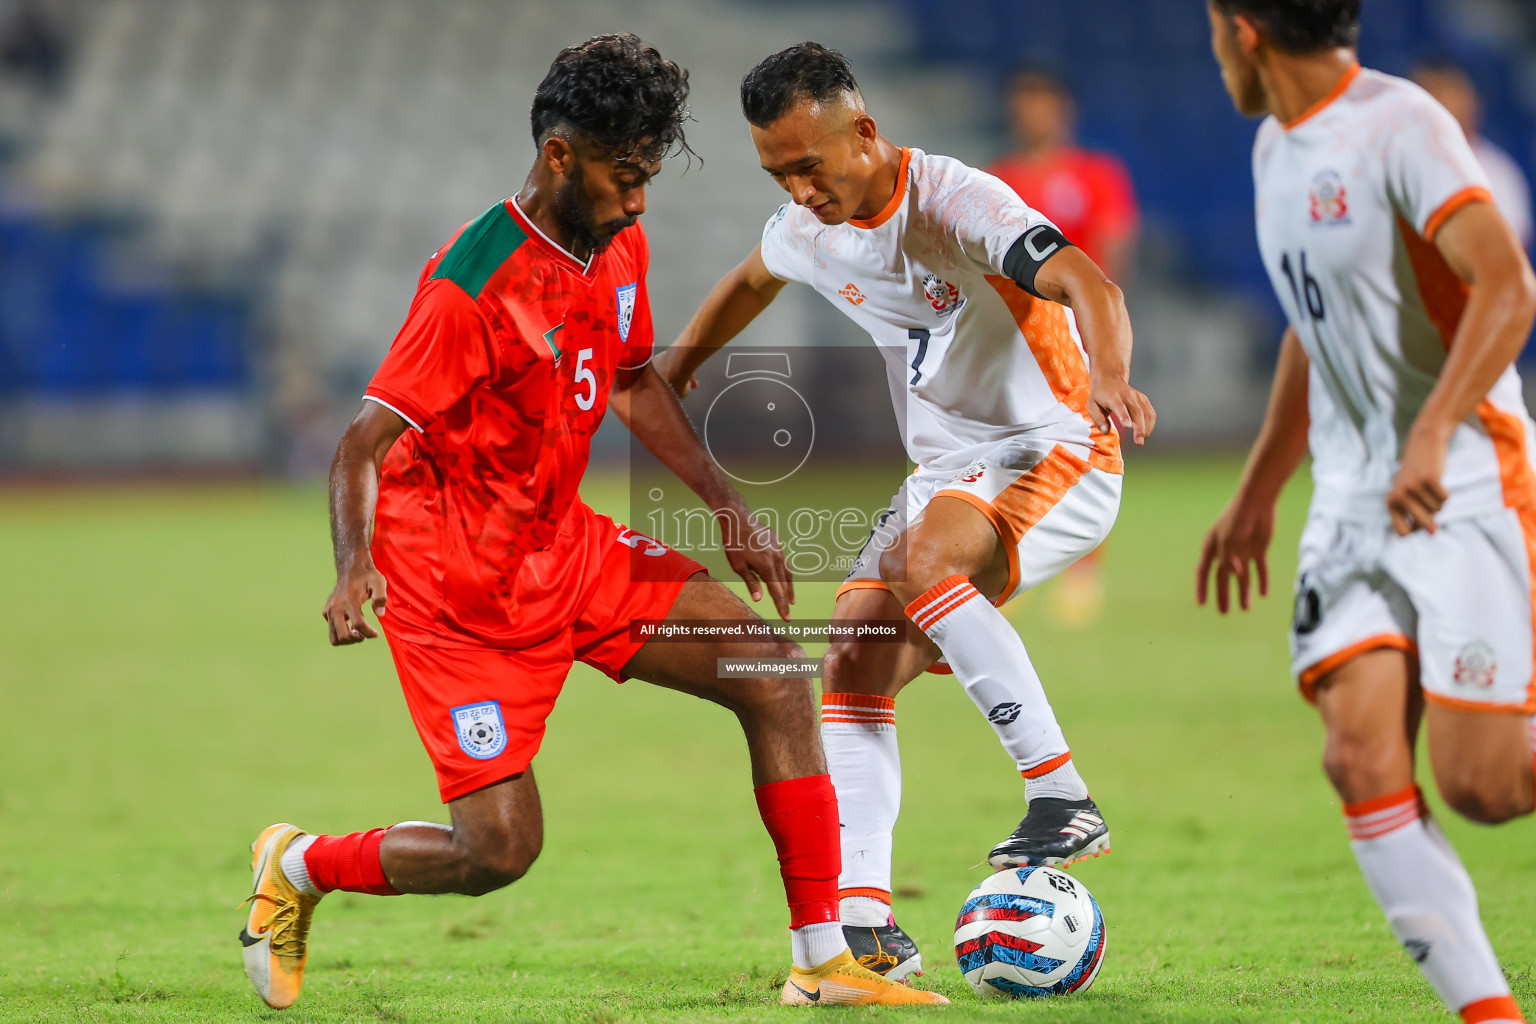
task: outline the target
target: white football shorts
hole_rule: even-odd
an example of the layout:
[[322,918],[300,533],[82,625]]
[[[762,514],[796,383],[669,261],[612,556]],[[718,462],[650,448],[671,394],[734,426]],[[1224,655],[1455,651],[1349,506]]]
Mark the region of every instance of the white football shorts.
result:
[[1048,580],[1097,547],[1108,536],[1119,510],[1123,476],[1094,467],[1068,445],[1010,440],[1000,442],[954,476],[916,472],[902,484],[859,553],[838,594],[865,587],[883,587],[879,560],[934,498],[943,494],[970,502],[988,518],[1004,543],[1009,559],[1009,580],[993,603],[997,605]]
[[1532,560],[1536,547],[1536,510],[1505,509],[1439,523],[1434,535],[1421,531],[1400,538],[1385,523],[1344,520],[1313,513],[1302,534],[1291,638],[1292,667],[1304,697],[1313,701],[1316,682],[1324,675],[1361,653],[1385,647],[1416,654],[1426,700],[1463,710],[1536,712],[1536,689],[1533,684]]

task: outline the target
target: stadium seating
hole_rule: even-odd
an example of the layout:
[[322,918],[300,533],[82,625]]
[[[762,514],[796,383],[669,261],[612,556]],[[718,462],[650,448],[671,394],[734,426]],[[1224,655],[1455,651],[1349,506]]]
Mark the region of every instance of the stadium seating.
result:
[[[556,47],[597,32],[630,29],[655,40],[693,72],[695,123],[689,136],[708,173],[670,167],[652,191],[653,300],[660,338],[674,333],[722,268],[740,258],[782,195],[757,167],[735,105],[740,74],[767,51],[814,35],[853,56],[889,135],[982,163],[1004,145],[993,90],[1011,65],[1026,56],[1063,66],[1080,94],[1085,140],[1126,156],[1148,210],[1157,279],[1248,290],[1257,306],[1272,310],[1254,250],[1247,154],[1251,131],[1216,86],[1201,3],[1179,0],[843,0],[825,3],[716,0],[507,4],[498,0],[100,0],[73,6],[62,77],[23,106],[0,101],[0,392],[30,396],[0,412],[0,436],[34,436],[11,421],[32,401],[185,394],[232,396],[220,437],[242,437],[236,459],[275,456],[296,471],[320,465],[404,314],[422,262],[455,227],[519,186],[530,155],[525,118],[530,95]],[[1532,120],[1515,87],[1528,72],[1503,56],[1486,16],[1506,0],[1491,0],[1449,19],[1433,0],[1373,0],[1366,58],[1398,71],[1418,52],[1409,40],[1442,39],[1440,49],[1476,58],[1475,72],[1492,99],[1490,134],[1526,159]],[[857,343],[856,330],[816,308],[814,295],[794,289],[765,316],[755,337],[791,343]],[[1195,298],[1169,303],[1165,293],[1144,303],[1153,319],[1163,310],[1169,334],[1216,337],[1244,318],[1226,306],[1208,315]],[[7,443],[0,461],[28,461],[27,446]],[[254,430],[234,430],[231,418],[259,418]]]
[[[1153,229],[1172,237],[1183,268],[1205,282],[1244,289],[1270,309],[1274,306],[1253,242],[1251,173],[1248,165],[1254,126],[1236,114],[1217,82],[1204,3],[1183,0],[889,0],[906,16],[923,55],[979,72],[996,86],[1020,63],[1039,63],[1065,76],[1078,96],[1084,142],[1122,155],[1129,164]],[[1457,56],[1468,66],[1486,100],[1488,135],[1515,155],[1531,173],[1536,167],[1536,90],[1531,90],[1528,49],[1519,49],[1529,6],[1505,0],[1471,4],[1442,0],[1372,0],[1366,7],[1361,59],[1368,64],[1399,75],[1425,54]]]
[[[520,186],[531,154],[525,117],[532,92],[557,47],[601,31],[631,29],[646,37],[690,41],[667,51],[692,69],[696,116],[689,138],[711,169],[707,175],[672,167],[652,194],[651,233],[656,262],[669,268],[652,286],[660,335],[676,332],[723,262],[740,258],[780,198],[754,162],[734,102],[739,75],[771,45],[789,45],[805,35],[781,10],[701,0],[642,7],[608,0],[568,10],[559,5],[467,0],[446,4],[407,0],[104,0],[79,7],[73,26],[71,73],[60,97],[43,105],[39,123],[5,175],[23,196],[8,252],[38,284],[6,291],[36,296],[97,287],[66,268],[87,266],[102,237],[82,215],[125,225],[137,271],[252,300],[249,304],[187,297],[103,299],[59,310],[46,330],[16,316],[1,358],[12,389],[92,392],[110,384],[129,391],[164,376],[131,335],[155,338],[153,346],[193,348],[179,359],[218,363],[230,370],[216,380],[188,371],[181,384],[249,389],[253,354],[276,395],[268,406],[275,436],[314,431],[310,463],[350,409],[405,313],[422,262],[458,225]],[[872,64],[871,79],[898,79],[898,95],[937,97],[951,109],[974,109],[974,98],[958,73],[880,72],[897,45],[878,6],[843,3],[817,15],[818,31]],[[207,321],[215,309],[248,327],[244,334],[220,320],[214,337],[164,334],[160,325]],[[790,300],[766,329],[817,341]],[[62,343],[58,333],[84,325],[93,337]],[[932,117],[916,102],[916,121]]]

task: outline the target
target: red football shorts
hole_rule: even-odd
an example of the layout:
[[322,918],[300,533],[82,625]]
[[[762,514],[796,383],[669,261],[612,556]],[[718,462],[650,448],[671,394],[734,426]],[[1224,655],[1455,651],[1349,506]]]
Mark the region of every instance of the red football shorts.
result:
[[[382,621],[412,719],[435,768],[444,803],[527,770],[541,745],[546,722],[574,662],[582,661],[622,683],[624,666],[643,645],[629,636],[632,619],[666,617],[688,577],[706,570],[695,560],[589,512],[612,537],[599,548],[603,559],[572,580],[588,594],[575,621],[538,646],[524,649],[484,648],[447,640],[441,645],[408,640],[388,631],[388,616]],[[645,581],[636,581],[632,561],[638,554],[645,558]]]

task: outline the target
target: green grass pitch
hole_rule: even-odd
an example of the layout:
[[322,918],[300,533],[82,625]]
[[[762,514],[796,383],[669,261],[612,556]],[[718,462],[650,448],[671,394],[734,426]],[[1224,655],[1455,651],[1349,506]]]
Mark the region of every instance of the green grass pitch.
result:
[[[409,723],[382,640],[350,651],[328,649],[319,610],[332,581],[323,496],[316,488],[97,489],[0,494],[0,1021],[722,1021],[803,1019],[818,1013],[773,1005],[788,962],[787,923],[771,846],[755,814],[742,740],[727,712],[637,682],[619,687],[579,667],[553,717],[537,770],[548,814],[545,853],[526,880],[483,899],[334,895],[318,909],[304,999],[283,1015],[262,1007],[243,978],[238,942],[250,839],[272,820],[333,833],[441,815],[429,764]],[[923,946],[930,984],[955,1004],[917,1014],[929,1019],[1058,1022],[1253,1021],[1422,1023],[1448,1020],[1372,904],[1349,852],[1337,804],[1319,771],[1320,728],[1287,679],[1288,574],[1306,497],[1297,487],[1287,496],[1276,560],[1277,592],[1251,616],[1224,621],[1192,604],[1192,569],[1198,541],[1235,481],[1235,464],[1134,460],[1108,559],[1110,600],[1103,626],[1087,634],[1054,630],[1035,601],[1015,614],[1084,770],[1114,829],[1115,853],[1077,867],[1108,917],[1108,957],[1095,987],[1081,997],[1028,1004],[981,1004],[956,972],[950,938],[955,909],[986,870],[978,863],[1021,814],[1022,784],[952,677],[925,677],[899,701],[906,783],[896,854],[899,919]],[[1441,815],[1482,892],[1486,923],[1519,999],[1536,1007],[1536,832],[1528,821],[1492,831]],[[803,586],[797,614],[824,619],[832,587]],[[622,480],[596,480],[586,493],[600,509],[622,503]]]

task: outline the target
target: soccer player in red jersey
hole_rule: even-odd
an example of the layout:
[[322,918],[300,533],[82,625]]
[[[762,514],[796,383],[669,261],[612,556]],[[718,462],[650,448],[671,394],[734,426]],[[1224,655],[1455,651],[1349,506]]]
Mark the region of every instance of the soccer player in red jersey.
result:
[[[1063,81],[1042,68],[1021,69],[1007,83],[1006,110],[1015,148],[986,169],[1011,187],[1026,204],[1046,215],[1114,280],[1123,283],[1133,277],[1139,210],[1129,174],[1123,163],[1113,155],[1085,150],[1075,141],[1075,104]],[[1062,572],[1052,587],[1052,612],[1062,624],[1080,629],[1097,622],[1105,601],[1101,546]]]
[[707,454],[670,388],[649,364],[653,338],[645,281],[649,247],[636,219],[645,211],[645,187],[669,151],[685,148],[687,73],[630,34],[598,37],[560,52],[534,97],[531,128],[540,153],[522,189],[465,226],[427,261],[407,319],[340,444],[331,471],[331,517],[338,581],[324,609],[333,646],[378,636],[362,612],[370,603],[384,628],[413,720],[433,762],[452,824],[409,822],[343,836],[310,835],[288,824],[270,825],[253,844],[253,903],[242,937],[248,976],[269,1006],[287,1007],[300,995],[312,911],[326,892],[486,894],[521,878],[541,851],[542,815],[531,763],[568,670],[577,659],[620,681],[637,678],[712,700],[734,711],[746,735],[759,809],[777,850],[791,914],[793,966],[783,992],[786,1003],[944,1003],[944,997],[903,987],[861,968],[850,955],[838,921],[839,821],[807,679],[719,679],[717,658],[795,656],[799,649],[784,639],[656,644],[631,635],[635,619],[757,620],[749,608],[696,562],[593,511],[577,495],[593,435],[610,403],[635,436],[715,510],[730,563],[758,600],[766,589],[785,618],[794,593],[778,541],[750,512]]
[[1028,69],[1015,74],[1008,85],[1005,107],[1016,147],[986,169],[1009,185],[1025,203],[1048,217],[1115,281],[1129,278],[1139,223],[1139,210],[1128,171],[1118,157],[1081,148],[1074,138],[1074,105],[1070,93],[1059,79],[1044,70]]

